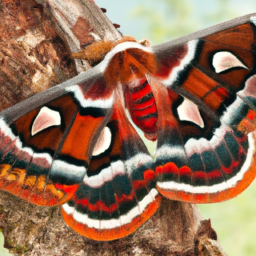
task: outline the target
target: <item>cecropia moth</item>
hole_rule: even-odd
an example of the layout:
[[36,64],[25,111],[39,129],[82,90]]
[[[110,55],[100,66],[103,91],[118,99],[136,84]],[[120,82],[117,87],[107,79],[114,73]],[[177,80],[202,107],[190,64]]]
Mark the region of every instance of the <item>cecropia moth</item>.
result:
[[[160,45],[149,47],[145,42],[141,44],[130,38],[112,43],[100,59],[92,60],[100,62],[89,70],[68,81],[32,97],[0,113],[0,188],[34,204],[45,206],[60,205],[64,220],[73,229],[85,237],[96,240],[114,240],[125,236],[133,232],[155,213],[160,204],[162,196],[175,200],[193,203],[210,203],[223,201],[234,197],[243,191],[253,180],[256,174],[255,157],[256,135],[256,70],[254,53],[256,55],[256,14],[251,14]],[[158,140],[154,157],[151,156],[134,127],[140,129],[146,138],[153,141]],[[99,43],[90,47],[102,47],[104,44]]]

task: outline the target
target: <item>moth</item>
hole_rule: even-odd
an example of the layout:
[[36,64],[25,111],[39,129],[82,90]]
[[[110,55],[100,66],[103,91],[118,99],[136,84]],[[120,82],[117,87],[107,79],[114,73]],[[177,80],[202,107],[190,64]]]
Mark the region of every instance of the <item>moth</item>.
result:
[[[91,239],[104,241],[117,239],[132,233],[154,214],[160,205],[162,197],[192,203],[212,203],[227,200],[236,196],[249,186],[256,174],[255,160],[256,132],[256,14],[250,14],[163,44],[150,47],[145,43],[139,43],[131,39],[121,40],[110,47],[96,66],[74,78],[0,112],[0,188],[36,205],[47,206],[60,205],[64,221],[73,229],[80,234]],[[136,129],[140,129],[148,140],[157,141],[154,157],[151,156]]]

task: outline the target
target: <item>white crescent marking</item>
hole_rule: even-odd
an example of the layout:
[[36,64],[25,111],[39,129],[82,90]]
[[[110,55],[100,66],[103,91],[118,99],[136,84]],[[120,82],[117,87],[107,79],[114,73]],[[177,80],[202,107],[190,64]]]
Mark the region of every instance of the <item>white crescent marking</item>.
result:
[[42,107],[44,108],[41,108],[36,118],[33,123],[31,131],[31,135],[33,136],[43,130],[52,126],[57,126],[61,124],[61,119],[60,115],[58,111],[55,111],[47,107]]
[[215,68],[215,72],[218,73],[222,72],[229,69],[236,67],[240,67],[243,68],[248,69],[235,55],[230,52],[226,51],[220,51],[222,52],[217,52],[213,57],[213,67]]
[[105,127],[102,131],[98,139],[93,151],[92,155],[95,156],[96,156],[106,151],[109,147],[111,143],[112,139],[112,135],[110,129],[107,127]]
[[182,104],[177,108],[178,116],[179,114],[179,119],[183,121],[189,121],[194,123],[199,126],[199,127],[204,128],[204,123],[199,111],[198,107],[194,103],[189,100],[185,98]]

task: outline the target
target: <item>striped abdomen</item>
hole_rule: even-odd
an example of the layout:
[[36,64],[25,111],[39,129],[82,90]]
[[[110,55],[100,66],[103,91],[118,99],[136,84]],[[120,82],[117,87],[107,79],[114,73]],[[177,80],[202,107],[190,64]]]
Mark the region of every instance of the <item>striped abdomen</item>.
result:
[[156,103],[150,86],[147,80],[143,79],[145,80],[140,80],[139,85],[134,88],[128,88],[126,92],[126,103],[133,121],[144,133],[145,137],[153,141],[157,139],[157,119],[158,117]]

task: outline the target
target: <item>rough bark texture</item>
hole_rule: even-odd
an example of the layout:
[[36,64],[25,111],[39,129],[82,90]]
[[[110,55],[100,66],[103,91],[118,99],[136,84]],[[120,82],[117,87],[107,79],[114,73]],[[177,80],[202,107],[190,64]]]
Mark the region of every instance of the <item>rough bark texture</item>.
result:
[[[85,61],[74,61],[69,58],[70,53],[76,52],[96,39],[110,40],[120,38],[120,34],[99,8],[90,0],[0,0],[0,109],[4,109],[36,93],[49,88],[76,75],[76,74],[89,68],[89,64]],[[164,199],[161,206],[155,215],[133,234],[120,240],[109,242],[98,242],[89,240],[77,234],[66,226],[59,212],[59,207],[39,207],[25,202],[7,193],[0,191],[0,226],[5,238],[5,247],[15,254],[22,255],[70,255],[74,256],[83,255],[199,255],[224,255],[216,240],[217,238],[215,231],[211,228],[209,220],[200,223],[201,219],[199,211],[195,205],[172,201]]]

